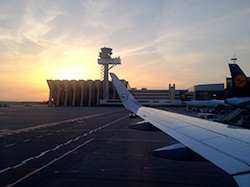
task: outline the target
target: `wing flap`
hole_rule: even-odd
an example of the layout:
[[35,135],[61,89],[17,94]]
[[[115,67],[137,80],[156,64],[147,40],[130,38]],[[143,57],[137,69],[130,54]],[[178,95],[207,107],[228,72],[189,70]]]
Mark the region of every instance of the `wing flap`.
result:
[[176,129],[176,131],[182,134],[186,134],[187,135],[190,137],[194,138],[195,140],[200,141],[211,139],[217,138],[219,137],[218,134],[215,133],[204,129],[202,129],[198,127],[189,125],[189,126],[184,127]]

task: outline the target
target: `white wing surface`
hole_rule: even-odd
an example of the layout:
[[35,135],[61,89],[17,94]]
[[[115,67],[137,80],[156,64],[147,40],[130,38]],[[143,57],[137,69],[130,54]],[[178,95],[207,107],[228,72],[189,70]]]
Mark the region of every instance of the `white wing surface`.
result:
[[237,127],[233,127],[220,123],[205,120],[174,113],[147,107],[140,105],[119,80],[115,74],[111,73],[112,79],[118,93],[125,108],[133,112],[165,133],[171,136],[184,145],[208,160],[229,174],[235,179],[239,186],[250,186],[250,130]]

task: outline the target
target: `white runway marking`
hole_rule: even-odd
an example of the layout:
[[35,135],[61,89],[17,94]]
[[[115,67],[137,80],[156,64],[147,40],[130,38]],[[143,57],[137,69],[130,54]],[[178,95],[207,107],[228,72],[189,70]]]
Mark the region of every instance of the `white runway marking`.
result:
[[[30,127],[22,128],[24,129],[13,130],[6,132],[1,133],[0,136],[0,137],[4,136],[8,134],[15,133],[27,132],[31,130],[33,130],[49,127],[62,124],[65,123],[73,122],[81,120],[93,118],[104,115],[110,114],[116,112],[123,111],[126,109],[121,109],[123,110],[118,110],[110,112],[106,112],[98,114],[76,118],[71,119],[67,120],[60,121],[51,123],[44,124]],[[86,121],[82,121],[83,123]]]
[[27,178],[40,171],[54,163],[59,160],[63,158],[69,154],[75,151],[85,145],[91,142],[94,139],[91,139],[87,141],[82,144],[79,145],[73,149],[65,153],[61,156],[49,162],[43,166],[29,173],[23,177],[13,183],[8,185],[10,187],[15,185]]
[[31,157],[23,161],[19,164],[12,167],[13,168],[17,168],[25,164],[29,161],[34,159],[34,157]]
[[80,136],[79,136],[75,138],[74,141],[76,141],[82,137]]
[[41,155],[35,156],[36,159],[41,157],[45,155],[47,153],[51,151],[52,150],[47,150],[41,153],[39,154]]
[[23,140],[23,142],[27,142],[31,140],[32,139],[27,139]]
[[61,144],[57,146],[53,149],[50,151],[54,151],[58,149],[62,146],[64,145],[62,144]]
[[5,146],[7,147],[11,147],[17,144],[13,143]]
[[66,145],[67,145],[73,141],[72,139],[67,142],[63,144]]
[[76,121],[79,123],[83,123],[85,121]]
[[26,163],[22,162],[21,163],[12,167],[13,169],[14,167],[14,169],[19,167],[25,164]]
[[2,173],[12,168],[10,167],[8,167],[2,170],[0,170],[0,173]]
[[[29,158],[23,161],[19,164],[12,167],[8,167],[2,170],[0,170],[0,173],[2,173],[10,169],[19,167],[25,164],[26,164],[26,162],[31,160],[35,158],[36,159],[37,159],[43,156],[47,153],[51,151],[54,151],[65,145],[67,145],[71,143],[72,141],[76,141],[90,134],[108,126],[117,122],[129,116],[127,115],[125,116],[107,124],[93,130],[89,131],[89,132],[84,134],[80,136],[78,136],[74,139],[69,140],[65,143],[64,144],[60,144],[54,148],[52,149],[47,150],[43,152],[36,156],[32,157]],[[11,146],[15,145],[15,143],[14,144],[10,144],[7,146]],[[36,137],[39,138],[44,136],[41,135],[39,136]],[[22,140],[25,141],[30,141],[30,139],[25,139],[27,140]],[[47,134],[51,134],[53,133],[49,133]],[[93,139],[92,137],[91,142]],[[96,138],[99,140],[101,139]]]
[[27,162],[34,159],[34,157],[31,157],[27,159],[22,162]]
[[84,137],[88,135],[86,133],[81,136],[82,137]]

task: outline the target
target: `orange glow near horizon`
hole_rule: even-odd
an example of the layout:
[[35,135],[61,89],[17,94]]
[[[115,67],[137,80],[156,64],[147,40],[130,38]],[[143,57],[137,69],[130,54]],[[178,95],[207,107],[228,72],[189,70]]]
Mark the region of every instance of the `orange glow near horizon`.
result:
[[[100,50],[103,46],[111,47],[113,51],[112,57],[121,57],[122,64],[111,70],[121,79],[129,81],[131,87],[154,89],[168,89],[168,84],[176,83],[176,89],[186,89],[196,84],[203,84],[224,82],[225,77],[230,75],[227,65],[230,61],[230,57],[234,54],[239,58],[239,63],[245,74],[250,75],[249,63],[250,39],[248,32],[250,27],[248,23],[250,17],[249,8],[250,2],[245,1],[241,3],[236,2],[228,3],[223,1],[213,2],[208,1],[200,3],[193,1],[184,4],[179,2],[170,3],[149,1],[146,3],[138,1],[121,1],[117,2],[97,1],[72,1],[69,7],[67,1],[63,0],[59,3],[55,1],[35,3],[28,1],[0,1],[1,8],[0,15],[1,19],[0,48],[0,101],[42,101],[48,99],[49,90],[46,80],[100,80],[100,66],[97,61]],[[192,9],[199,4],[199,9]],[[107,6],[111,11],[107,12]],[[109,20],[113,20],[111,25]],[[231,25],[232,21],[236,24]]]
[[1,90],[0,95],[0,101],[44,101],[48,100],[49,94],[49,89],[46,80],[52,79],[53,80],[91,80],[100,79],[100,68],[97,62],[97,55],[89,58],[83,58],[80,54],[79,56],[75,55],[70,57],[66,56],[63,58],[56,60],[52,60],[48,58],[42,56],[38,57],[38,60],[24,60],[20,61],[15,67],[9,67],[5,68],[5,72],[1,76],[2,82],[5,86],[5,90]]
[[99,76],[97,75],[93,77],[92,75],[92,78],[88,76],[92,71],[90,69],[83,71],[85,70],[78,68],[80,69],[77,69],[73,68],[70,67],[66,68],[58,68],[53,72],[52,72],[50,77],[54,79],[63,80],[78,80],[95,79]]

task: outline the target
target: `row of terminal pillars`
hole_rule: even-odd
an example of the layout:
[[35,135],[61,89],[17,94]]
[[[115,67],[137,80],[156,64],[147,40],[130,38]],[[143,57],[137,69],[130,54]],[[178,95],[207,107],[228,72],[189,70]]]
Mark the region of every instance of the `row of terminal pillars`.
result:
[[[102,65],[102,70],[101,74],[103,77],[102,76],[103,82],[103,98],[104,100],[108,100],[109,98],[109,70],[115,66],[122,63],[120,57],[116,58],[111,58],[112,52],[112,48],[104,47],[102,49],[101,47],[101,52],[99,54],[98,64]],[[111,65],[110,67],[108,66]]]

